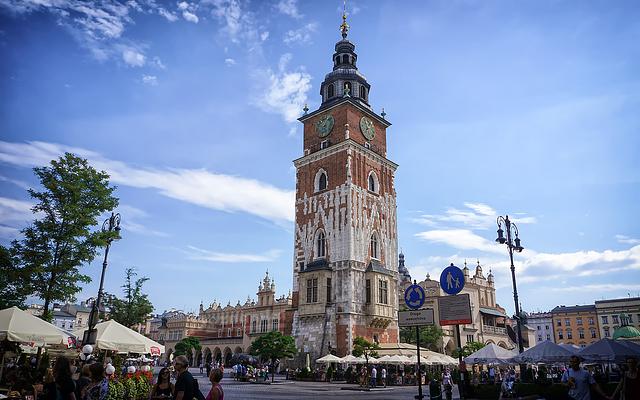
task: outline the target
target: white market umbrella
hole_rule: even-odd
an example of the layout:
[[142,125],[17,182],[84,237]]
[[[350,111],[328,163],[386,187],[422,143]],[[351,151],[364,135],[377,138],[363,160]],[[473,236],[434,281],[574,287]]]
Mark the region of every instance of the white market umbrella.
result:
[[518,363],[547,363],[551,364],[555,363],[568,361],[570,357],[574,355],[575,353],[549,340],[547,340],[537,344],[537,345],[514,357],[514,361]]
[[340,363],[350,364],[354,364],[358,363],[358,358],[350,354],[348,354],[340,359]]
[[504,365],[513,364],[512,358],[518,355],[514,352],[503,348],[492,343],[464,358],[465,363],[470,364],[495,364]]
[[407,364],[412,364],[412,362],[407,356],[399,355],[394,355],[387,359],[387,363],[390,364],[402,365]]
[[[147,354],[151,353],[157,355],[161,354],[165,352],[164,346],[125,326],[120,324],[114,320],[107,320],[96,325],[97,332],[96,349],[132,353]],[[78,337],[82,337],[84,330],[80,330],[73,333]]]
[[48,345],[62,345],[69,346],[75,339],[54,325],[39,318],[16,307],[0,310],[0,340],[7,340],[15,342],[28,343],[34,343],[39,346]]
[[320,358],[315,361],[317,363],[322,363],[327,364],[335,362],[336,363],[340,363],[342,359],[332,354],[328,354]]
[[377,359],[377,363],[381,364],[385,364],[388,363],[388,359],[391,357],[389,355],[385,355]]

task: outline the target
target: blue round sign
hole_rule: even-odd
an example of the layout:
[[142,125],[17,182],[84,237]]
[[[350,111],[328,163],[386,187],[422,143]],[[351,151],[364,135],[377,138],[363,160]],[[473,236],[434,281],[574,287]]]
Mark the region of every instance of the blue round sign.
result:
[[443,270],[440,277],[440,286],[444,292],[450,295],[454,295],[458,293],[463,289],[465,281],[463,271],[454,265],[452,264]]
[[426,296],[423,288],[417,284],[413,284],[408,287],[405,291],[404,296],[405,302],[408,307],[412,309],[418,309],[423,306]]

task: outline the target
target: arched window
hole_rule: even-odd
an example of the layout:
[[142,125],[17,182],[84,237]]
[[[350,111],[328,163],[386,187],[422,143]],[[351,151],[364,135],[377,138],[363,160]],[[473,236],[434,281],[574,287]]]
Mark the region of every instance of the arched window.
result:
[[342,56],[342,63],[344,64],[348,64],[349,62],[348,54],[347,56],[346,54]]
[[316,173],[314,181],[314,190],[315,192],[319,192],[327,189],[328,185],[328,176],[325,170],[323,169],[319,169]]
[[318,258],[322,258],[326,256],[326,242],[325,235],[323,231],[319,231],[316,241],[316,257]]
[[378,193],[379,189],[378,180],[376,175],[375,172],[371,171],[368,177],[368,190],[375,193]]
[[328,87],[328,93],[327,97],[330,98],[334,97],[334,85],[332,84],[331,83]]
[[379,258],[378,245],[378,241],[376,233],[373,233],[371,237],[370,246],[370,251],[371,257],[377,259]]

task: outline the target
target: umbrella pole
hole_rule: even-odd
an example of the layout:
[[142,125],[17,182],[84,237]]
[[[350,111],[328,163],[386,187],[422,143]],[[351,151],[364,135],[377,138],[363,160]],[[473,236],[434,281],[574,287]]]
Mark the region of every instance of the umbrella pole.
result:
[[0,381],[2,381],[3,374],[5,365],[5,357],[6,351],[3,351],[2,354],[2,358],[0,364]]

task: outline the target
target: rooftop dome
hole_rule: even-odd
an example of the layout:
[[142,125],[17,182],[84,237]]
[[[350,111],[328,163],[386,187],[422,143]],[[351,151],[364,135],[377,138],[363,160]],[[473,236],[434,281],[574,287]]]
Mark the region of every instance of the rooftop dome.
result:
[[628,325],[620,327],[614,331],[613,336],[613,340],[622,339],[640,338],[640,330],[632,326]]

